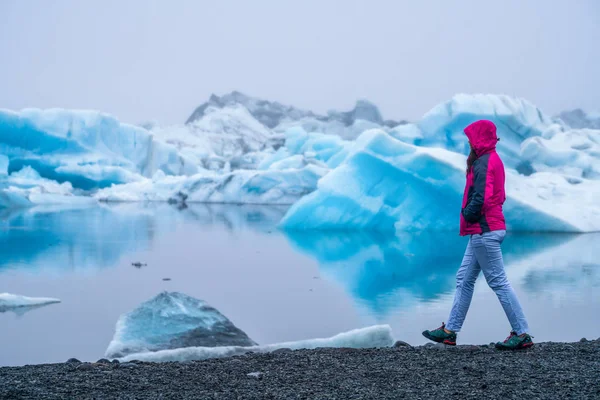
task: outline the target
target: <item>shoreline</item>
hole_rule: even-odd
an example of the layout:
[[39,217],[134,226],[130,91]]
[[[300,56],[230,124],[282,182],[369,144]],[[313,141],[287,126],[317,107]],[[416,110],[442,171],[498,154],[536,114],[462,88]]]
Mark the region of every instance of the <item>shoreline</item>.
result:
[[281,349],[271,353],[251,353],[238,356],[197,361],[155,363],[135,361],[120,363],[104,360],[94,363],[71,362],[13,367],[0,367],[0,399],[122,398],[126,399],[149,398],[216,398],[221,399],[307,398],[372,398],[381,399],[410,398],[442,398],[448,396],[455,398],[600,398],[600,338],[572,343],[538,342],[532,349],[517,351],[499,351],[487,345],[460,345],[455,347],[433,344],[415,347],[398,345],[390,348],[355,349],[343,348],[323,348],[311,350],[297,350]]

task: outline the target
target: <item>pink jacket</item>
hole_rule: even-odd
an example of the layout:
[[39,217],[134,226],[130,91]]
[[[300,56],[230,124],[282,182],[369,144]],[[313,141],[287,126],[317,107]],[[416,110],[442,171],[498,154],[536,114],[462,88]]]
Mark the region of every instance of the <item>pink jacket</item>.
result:
[[460,235],[464,236],[497,230],[505,230],[506,228],[502,207],[505,200],[505,177],[504,166],[496,150],[496,144],[498,140],[496,133],[496,127],[493,122],[486,120],[481,120],[468,125],[464,131],[475,151],[477,158],[467,173],[460,220]]

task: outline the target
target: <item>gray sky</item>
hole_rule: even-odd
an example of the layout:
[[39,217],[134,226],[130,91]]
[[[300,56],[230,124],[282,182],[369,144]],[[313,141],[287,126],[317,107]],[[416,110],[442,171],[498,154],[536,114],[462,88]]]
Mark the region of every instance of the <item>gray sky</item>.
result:
[[212,93],[221,94],[236,89],[251,95],[324,112],[331,108],[348,109],[357,98],[367,98],[379,105],[385,117],[416,119],[438,103],[458,92],[503,93],[526,98],[550,114],[576,107],[600,111],[600,2],[596,0],[544,1],[435,1],[221,0],[200,1],[114,0],[61,1],[0,0],[0,108],[47,107],[88,108],[106,111],[129,123],[154,120],[164,123],[181,123]]

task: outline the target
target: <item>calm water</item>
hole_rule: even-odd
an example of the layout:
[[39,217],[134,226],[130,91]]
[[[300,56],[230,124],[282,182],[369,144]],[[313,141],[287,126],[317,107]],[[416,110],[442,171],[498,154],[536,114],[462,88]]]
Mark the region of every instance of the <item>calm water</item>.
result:
[[[368,233],[332,233],[284,234],[274,228],[286,209],[273,207],[195,205],[182,211],[170,206],[123,205],[66,211],[38,209],[0,213],[0,292],[62,299],[62,303],[42,307],[22,313],[0,312],[0,366],[62,361],[72,357],[93,361],[102,357],[112,337],[118,317],[164,290],[179,291],[211,303],[259,344],[331,336],[342,331],[382,323],[391,325],[395,337],[417,345],[425,342],[420,333],[423,329],[435,327],[447,318],[454,287],[454,277],[467,241],[452,233],[403,234],[393,237]],[[508,274],[522,302],[537,341],[569,341],[600,337],[600,235],[512,235],[508,236],[503,247]],[[496,298],[480,276],[472,306],[458,342],[485,343],[505,338],[510,328]],[[130,263],[139,261],[149,265],[137,269]]]

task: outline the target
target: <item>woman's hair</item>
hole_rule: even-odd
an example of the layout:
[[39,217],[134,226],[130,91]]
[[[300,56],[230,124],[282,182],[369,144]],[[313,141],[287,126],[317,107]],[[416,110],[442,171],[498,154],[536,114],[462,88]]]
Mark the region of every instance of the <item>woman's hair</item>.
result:
[[477,158],[477,155],[475,151],[471,145],[470,149],[471,148],[469,155],[467,159],[467,164],[466,173],[468,174],[472,167],[474,162]]

